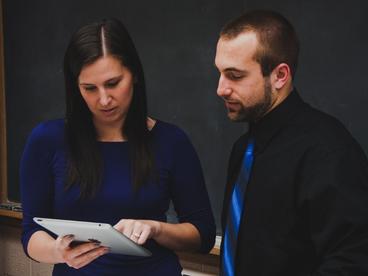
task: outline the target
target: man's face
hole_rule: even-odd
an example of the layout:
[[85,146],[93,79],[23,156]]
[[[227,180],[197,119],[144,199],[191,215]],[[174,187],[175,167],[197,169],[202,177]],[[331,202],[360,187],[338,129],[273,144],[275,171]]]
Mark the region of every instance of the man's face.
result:
[[215,64],[220,73],[220,76],[217,90],[217,94],[225,101],[225,105],[228,111],[228,117],[233,121],[242,121],[253,122],[259,119],[270,110],[272,103],[272,89],[269,77],[263,77],[260,64],[253,59],[257,48],[258,42],[255,32],[245,32],[232,39],[228,39],[221,37],[218,42],[215,60]]

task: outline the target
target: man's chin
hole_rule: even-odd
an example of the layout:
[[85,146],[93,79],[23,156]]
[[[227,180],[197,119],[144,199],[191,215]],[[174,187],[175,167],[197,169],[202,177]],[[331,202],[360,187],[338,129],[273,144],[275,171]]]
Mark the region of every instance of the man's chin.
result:
[[242,115],[234,112],[228,112],[227,116],[228,116],[229,119],[233,122],[247,122],[246,118],[243,117],[245,116],[240,116]]

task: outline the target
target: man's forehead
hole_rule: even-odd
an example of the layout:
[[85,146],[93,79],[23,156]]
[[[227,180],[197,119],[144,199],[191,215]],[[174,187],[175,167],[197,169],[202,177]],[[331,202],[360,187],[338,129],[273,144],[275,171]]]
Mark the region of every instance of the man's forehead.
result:
[[249,62],[254,61],[253,58],[255,53],[257,49],[258,42],[256,34],[253,32],[246,32],[241,34],[234,38],[221,37],[218,42],[217,46],[215,63],[217,67],[227,68],[228,67],[241,68],[244,62]]
[[258,43],[258,40],[256,32],[252,31],[245,31],[234,37],[229,37],[225,35],[220,37],[219,42],[226,44],[230,47],[235,47],[233,48],[239,47],[246,46],[244,45],[251,47],[256,47]]

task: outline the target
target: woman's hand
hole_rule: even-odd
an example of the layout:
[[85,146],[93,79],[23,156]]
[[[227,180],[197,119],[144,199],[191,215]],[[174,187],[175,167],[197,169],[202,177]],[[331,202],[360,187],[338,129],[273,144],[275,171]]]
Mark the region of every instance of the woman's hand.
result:
[[113,227],[122,233],[136,243],[141,245],[145,243],[149,239],[154,238],[160,234],[161,228],[161,224],[159,221],[147,220],[122,219]]
[[57,259],[59,263],[65,263],[69,266],[78,269],[88,264],[97,258],[109,252],[109,248],[102,246],[98,243],[88,242],[73,246],[72,243],[74,238],[73,235],[67,235],[65,236],[59,236],[55,241],[54,252]]

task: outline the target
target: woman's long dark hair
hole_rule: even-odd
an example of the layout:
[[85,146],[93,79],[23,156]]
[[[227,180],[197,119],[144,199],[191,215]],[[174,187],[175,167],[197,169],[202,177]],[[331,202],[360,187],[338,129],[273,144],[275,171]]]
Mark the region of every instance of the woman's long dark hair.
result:
[[92,115],[81,95],[78,85],[78,78],[83,67],[94,62],[105,55],[110,55],[118,59],[123,65],[129,69],[134,78],[133,97],[121,132],[129,141],[130,156],[132,168],[132,178],[134,186],[137,190],[150,177],[153,164],[153,158],[150,150],[149,131],[147,127],[147,107],[145,81],[142,66],[137,52],[130,36],[123,24],[119,20],[113,19],[103,20],[103,21],[87,25],[79,29],[72,37],[64,57],[64,71],[66,98],[66,114],[65,131],[68,150],[68,168],[66,182],[66,189],[76,184],[80,186],[81,198],[90,198],[94,196],[101,182],[102,168],[102,161],[98,146],[96,130],[92,119]]

